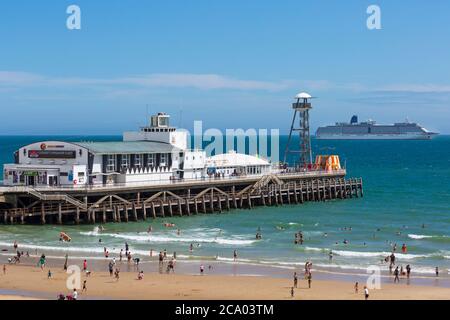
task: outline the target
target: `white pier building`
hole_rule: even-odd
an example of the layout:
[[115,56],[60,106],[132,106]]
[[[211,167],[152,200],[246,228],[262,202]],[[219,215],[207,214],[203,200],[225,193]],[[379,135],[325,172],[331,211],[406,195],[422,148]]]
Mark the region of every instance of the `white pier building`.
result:
[[115,142],[81,142],[43,141],[24,146],[15,152],[15,164],[4,164],[4,179],[3,184],[7,186],[83,186],[120,185],[138,183],[171,183],[175,181],[185,180],[204,179],[215,177],[223,178],[237,176],[262,175],[270,173],[272,169],[270,162],[260,158],[233,152],[213,156],[208,158],[204,150],[191,150],[187,148],[187,142],[188,136],[186,131],[179,130],[169,125],[170,116],[164,113],[159,113],[151,117],[150,124],[135,132],[124,132],[123,141]]

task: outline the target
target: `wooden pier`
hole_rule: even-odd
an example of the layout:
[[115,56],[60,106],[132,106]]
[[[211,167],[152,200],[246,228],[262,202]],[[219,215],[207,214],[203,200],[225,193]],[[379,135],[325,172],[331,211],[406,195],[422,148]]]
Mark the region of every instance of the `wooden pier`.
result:
[[176,216],[188,216],[201,214],[220,213],[234,209],[251,209],[257,206],[272,206],[295,205],[310,201],[323,201],[363,197],[363,184],[361,178],[345,179],[345,173],[311,174],[298,173],[283,175],[270,175],[249,179],[210,179],[194,183],[176,183],[161,185],[68,189],[52,189],[40,190],[27,187],[10,188],[4,187],[0,192],[0,222],[8,224],[91,224],[113,222],[124,222],[154,219],[158,217],[168,218]]

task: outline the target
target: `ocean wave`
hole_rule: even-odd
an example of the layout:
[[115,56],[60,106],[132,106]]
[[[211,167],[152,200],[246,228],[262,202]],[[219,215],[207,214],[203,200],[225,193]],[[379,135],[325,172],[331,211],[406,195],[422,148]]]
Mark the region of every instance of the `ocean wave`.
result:
[[[347,257],[386,257],[391,255],[391,253],[389,252],[367,252],[351,251],[337,250],[333,250],[333,253],[340,256]],[[422,258],[426,258],[432,256],[432,254],[412,254],[398,253],[394,253],[395,257],[399,259],[409,260],[411,259]]]
[[408,237],[412,239],[420,239],[431,238],[434,236],[424,235],[408,234]]
[[[132,234],[126,233],[122,234],[108,233],[101,233],[101,236],[105,236],[138,242],[147,242],[170,243],[176,242],[195,243],[215,243],[223,245],[230,245],[243,246],[250,245],[260,240],[256,240],[243,239],[242,237],[228,238],[223,238],[217,237],[211,238],[204,237],[200,234],[193,237],[189,237],[161,235],[150,234],[145,232],[140,232],[142,233]],[[88,232],[80,232],[80,234],[90,236],[97,236],[100,234],[96,234],[92,231]]]
[[445,235],[440,236],[436,235],[422,235],[412,234],[408,234],[408,237],[412,239],[418,240],[425,239],[442,240],[450,240],[450,237]]

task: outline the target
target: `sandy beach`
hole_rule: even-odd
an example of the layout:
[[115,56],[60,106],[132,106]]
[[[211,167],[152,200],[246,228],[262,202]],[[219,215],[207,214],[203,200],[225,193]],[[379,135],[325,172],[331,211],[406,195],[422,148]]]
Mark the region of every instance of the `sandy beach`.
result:
[[[93,272],[89,278],[82,274],[81,281],[87,280],[87,292],[81,294],[79,299],[226,299],[257,299],[261,300],[276,299],[297,299],[304,300],[327,299],[363,300],[363,284],[360,284],[359,294],[355,294],[353,282],[341,281],[312,280],[312,289],[308,289],[306,280],[299,279],[299,285],[295,292],[294,298],[290,297],[291,280],[257,276],[197,275],[146,273],[143,280],[138,280],[136,272],[122,272],[118,281],[105,272]],[[0,274],[0,289],[21,292],[27,292],[27,296],[5,294],[0,299],[23,299],[28,298],[55,299],[58,293],[68,294],[69,291],[66,287],[67,274],[62,269],[52,270],[53,278],[47,279],[47,269],[42,270],[36,267],[20,265],[8,265],[6,274]],[[450,299],[450,288],[402,284],[383,284],[381,289],[370,291],[370,299],[400,299]]]

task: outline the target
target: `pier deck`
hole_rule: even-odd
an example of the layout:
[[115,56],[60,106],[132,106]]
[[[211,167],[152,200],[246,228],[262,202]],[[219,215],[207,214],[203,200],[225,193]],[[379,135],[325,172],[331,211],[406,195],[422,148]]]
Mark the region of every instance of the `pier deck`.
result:
[[289,204],[298,204],[308,201],[320,201],[358,197],[363,197],[363,184],[361,178],[345,179],[345,170],[317,171],[283,173],[259,176],[201,179],[189,181],[175,181],[171,183],[139,183],[123,185],[76,187],[43,187],[39,188],[21,187],[0,187],[0,221],[6,224],[44,223],[68,224],[91,223],[122,222],[145,220],[149,218],[180,216],[228,211],[232,209],[245,208],[251,209],[255,206],[275,206]]

